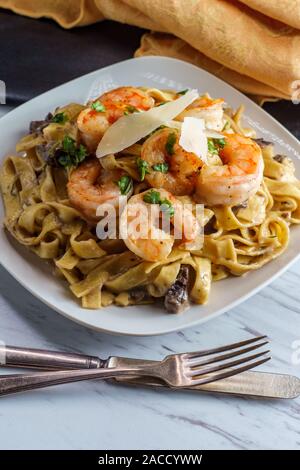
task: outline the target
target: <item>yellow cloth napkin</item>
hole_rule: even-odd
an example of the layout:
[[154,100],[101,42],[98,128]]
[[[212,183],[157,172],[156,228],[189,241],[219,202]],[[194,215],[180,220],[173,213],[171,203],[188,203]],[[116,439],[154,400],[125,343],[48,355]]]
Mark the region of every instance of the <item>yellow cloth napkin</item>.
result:
[[89,24],[106,18],[146,28],[156,32],[144,36],[136,55],[165,55],[189,61],[211,72],[245,92],[267,98],[284,98],[289,99],[297,94],[296,87],[300,85],[300,0],[119,0],[0,0],[0,7],[8,8],[18,13],[37,18],[46,17],[54,19],[62,26],[67,28]]
[[160,33],[149,33],[142,37],[140,48],[136,51],[135,56],[138,57],[148,55],[163,55],[187,61],[204,69],[239,89],[243,92],[249,94],[261,105],[266,101],[271,101],[278,98],[289,99],[289,94],[282,93],[274,88],[245,75],[230,69],[217,62],[212,60],[189,45],[184,41],[171,35]]

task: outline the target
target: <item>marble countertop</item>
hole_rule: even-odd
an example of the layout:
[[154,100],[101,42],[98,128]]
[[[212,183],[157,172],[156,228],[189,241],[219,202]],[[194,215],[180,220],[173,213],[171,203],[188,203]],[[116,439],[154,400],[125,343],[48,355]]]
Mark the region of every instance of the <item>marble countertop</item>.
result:
[[[238,449],[300,449],[300,399],[285,401],[266,401],[222,396],[139,389],[99,382],[82,382],[0,399],[0,449]],[[300,349],[300,263],[298,262],[277,280],[247,301],[218,318],[198,327],[160,337],[144,338],[120,337],[94,332],[69,321],[47,307],[22,288],[4,269],[0,267],[0,340],[10,344],[98,355],[103,358],[114,355],[159,359],[171,352],[190,351],[241,340],[257,334],[268,334],[271,339],[272,360],[260,370],[300,375],[300,353],[296,354],[296,348]],[[8,109],[0,106],[0,116]]]

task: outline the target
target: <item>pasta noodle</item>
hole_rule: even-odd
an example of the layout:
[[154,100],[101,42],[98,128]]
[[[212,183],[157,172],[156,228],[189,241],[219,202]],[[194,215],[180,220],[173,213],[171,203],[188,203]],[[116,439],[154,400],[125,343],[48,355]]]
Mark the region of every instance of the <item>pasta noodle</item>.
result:
[[[181,266],[188,266],[191,273],[189,290],[191,302],[202,304],[208,301],[212,281],[221,280],[231,275],[239,276],[261,267],[283,253],[288,246],[291,224],[300,224],[300,184],[294,173],[294,166],[287,157],[275,157],[273,144],[262,146],[264,165],[264,178],[257,192],[249,197],[246,205],[229,206],[225,205],[205,206],[203,218],[204,232],[204,243],[200,249],[184,250],[175,245],[166,259],[152,262],[143,259],[128,249],[123,240],[99,240],[96,233],[96,224],[83,217],[81,212],[71,204],[67,190],[67,182],[72,170],[48,163],[43,154],[43,149],[60,141],[67,135],[78,142],[80,138],[76,118],[85,107],[77,104],[71,104],[55,111],[55,116],[67,116],[67,122],[45,122],[41,128],[25,136],[17,145],[18,155],[9,156],[1,168],[0,181],[6,216],[4,223],[7,230],[19,243],[28,247],[41,258],[52,262],[58,274],[65,279],[75,297],[81,301],[83,308],[96,309],[114,304],[123,306],[153,302],[163,298],[177,279]],[[138,142],[116,155],[109,155],[101,159],[101,165],[105,170],[126,172],[133,180],[133,194],[138,195],[149,188],[147,181],[140,181],[137,160],[141,155],[142,142]],[[253,131],[242,129],[242,119],[243,108],[234,113],[227,109],[224,114],[226,132],[233,132],[254,137]],[[174,99],[177,92],[143,88],[141,89],[159,105]],[[189,195],[177,198],[194,203]]]

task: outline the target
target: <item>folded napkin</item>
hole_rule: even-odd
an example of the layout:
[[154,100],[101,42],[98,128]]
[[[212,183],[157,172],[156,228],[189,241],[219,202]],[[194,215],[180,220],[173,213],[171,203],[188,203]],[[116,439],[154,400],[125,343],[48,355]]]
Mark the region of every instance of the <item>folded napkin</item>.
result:
[[0,7],[9,8],[18,13],[37,18],[42,17],[52,18],[65,28],[86,25],[106,18],[134,25],[155,31],[144,36],[136,55],[162,55],[174,57],[191,62],[207,70],[247,93],[258,96],[261,101],[266,99],[299,97],[300,81],[300,0],[164,0],[42,0],[0,0]]
[[189,45],[184,41],[171,35],[160,33],[151,33],[143,35],[141,42],[141,46],[135,53],[136,57],[147,55],[163,55],[187,61],[204,69],[242,91],[250,95],[261,105],[266,101],[274,101],[280,98],[285,99],[290,99],[289,95],[246,75],[241,74],[209,58],[205,55]]

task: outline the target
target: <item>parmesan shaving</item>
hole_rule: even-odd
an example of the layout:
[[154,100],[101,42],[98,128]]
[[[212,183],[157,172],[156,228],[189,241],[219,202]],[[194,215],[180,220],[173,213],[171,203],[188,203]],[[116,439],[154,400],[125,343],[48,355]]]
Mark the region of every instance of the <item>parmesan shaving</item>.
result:
[[[208,129],[204,129],[205,134],[207,138],[219,139],[223,139],[227,137],[225,136],[219,132],[212,130]],[[182,126],[183,122],[177,121],[175,120],[165,121],[164,124],[167,128],[168,127],[180,130],[181,131]],[[199,118],[195,118],[196,119],[200,119],[201,121],[204,119]]]
[[205,163],[208,163],[207,159],[208,147],[207,141],[207,137],[205,133],[205,120],[192,117],[185,117],[182,126],[181,130],[181,134],[179,144],[185,151],[194,153],[196,155]]
[[207,129],[205,132],[205,133],[208,138],[219,139],[223,139],[227,137],[225,136],[223,136],[225,135],[218,132],[211,130]]
[[152,132],[167,121],[171,120],[177,116],[188,106],[199,97],[197,90],[190,90],[186,94],[175,100],[141,113],[136,113],[122,117],[111,126],[107,130],[99,144],[96,153],[97,157],[101,158],[109,154],[115,154],[131,146]]

